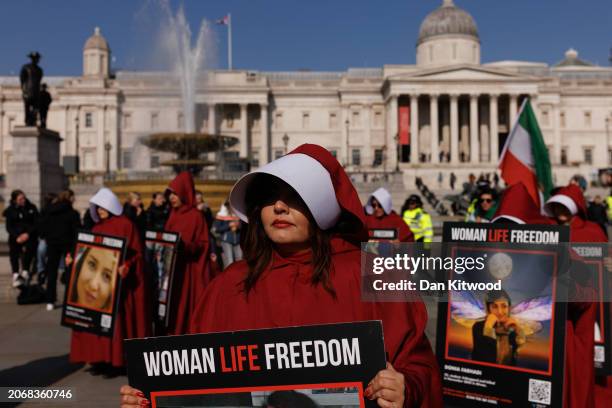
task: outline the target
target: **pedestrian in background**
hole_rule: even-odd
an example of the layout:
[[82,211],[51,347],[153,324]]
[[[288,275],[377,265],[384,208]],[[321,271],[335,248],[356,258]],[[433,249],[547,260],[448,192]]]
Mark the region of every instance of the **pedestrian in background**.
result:
[[4,210],[3,215],[6,221],[6,227],[9,237],[9,255],[12,273],[12,281],[13,287],[21,287],[29,278],[29,271],[32,260],[36,253],[38,241],[36,229],[39,214],[37,207],[28,200],[25,194],[22,190],[15,190],[11,192],[10,206]]
[[38,232],[39,242],[38,241],[36,270],[38,277],[38,284],[44,284],[46,279],[45,273],[47,252],[47,245],[43,229],[42,228],[41,221],[45,219],[46,212],[48,211],[50,205],[57,200],[58,195],[55,193],[49,193],[45,195],[42,206],[37,228]]
[[232,212],[228,202],[226,201],[221,207],[215,218],[213,225],[213,229],[216,235],[218,235],[222,251],[221,256],[222,256],[223,268],[227,268],[232,263],[242,259],[243,255],[240,245],[240,219]]
[[57,291],[56,291],[58,272],[61,260],[68,253],[73,251],[76,241],[77,233],[81,226],[79,213],[73,207],[73,203],[75,199],[74,194],[71,190],[65,190],[58,195],[57,199],[50,203],[44,212],[40,225],[41,234],[44,236],[47,246],[47,259],[45,271],[46,279],[46,294],[47,310],[51,311],[54,309],[57,296]]
[[170,210],[167,203],[165,196],[162,192],[155,192],[152,197],[152,200],[146,212],[146,223],[147,229],[152,230],[163,230],[166,222],[168,218]]
[[128,198],[124,205],[123,210],[123,214],[131,220],[135,225],[138,229],[141,239],[144,240],[144,234],[147,227],[147,223],[146,216],[144,208],[142,201],[141,196],[138,192],[131,192],[128,194]]
[[433,238],[433,227],[431,217],[428,213],[423,210],[423,203],[419,195],[412,194],[405,202],[402,208],[402,217],[405,223],[407,224],[414,235],[414,240],[417,242],[426,242],[424,243],[432,242]]

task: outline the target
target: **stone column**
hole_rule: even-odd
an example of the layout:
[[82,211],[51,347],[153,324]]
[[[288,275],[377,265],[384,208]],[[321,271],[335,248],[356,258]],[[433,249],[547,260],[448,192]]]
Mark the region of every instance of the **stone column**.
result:
[[410,94],[410,141],[411,145],[410,156],[410,160],[411,164],[415,164],[419,163],[419,135],[418,112],[418,94]]
[[269,145],[268,108],[268,104],[260,104],[260,125],[261,129],[260,131],[261,137],[259,157],[259,165],[260,167],[266,164],[270,161],[269,151],[270,151]]
[[[340,123],[342,136],[341,139],[341,145],[339,151],[338,161],[346,167],[350,166],[350,152],[347,152],[347,146],[350,142],[349,137],[350,139],[349,131],[350,133],[350,111],[348,105],[342,106],[341,125]],[[347,122],[349,123],[347,127]],[[348,162],[346,161],[348,157]]]
[[479,163],[480,159],[479,154],[480,151],[479,146],[479,130],[478,117],[479,119],[478,110],[478,94],[471,94],[470,97],[470,163]]
[[246,158],[250,157],[248,149],[249,148],[248,143],[248,131],[247,104],[240,104],[240,119],[241,123],[240,142],[240,152],[239,154],[240,158]]
[[106,152],[105,145],[107,141],[105,138],[105,127],[106,113],[107,105],[99,106],[97,117],[98,121],[97,132],[96,155],[97,157],[96,169],[99,171],[106,171]]
[[213,135],[217,134],[216,121],[216,104],[212,103],[209,103],[208,106],[208,133],[212,135]]
[[511,94],[509,99],[510,101],[510,131],[514,124],[517,117],[517,95],[515,94]]
[[8,136],[4,134],[4,123],[5,113],[3,109],[3,97],[0,97],[0,172],[4,174],[5,173],[4,162],[4,152],[5,138]]
[[363,145],[364,149],[362,157],[362,167],[370,168],[373,162],[373,158],[371,146],[371,138],[372,116],[372,104],[364,104],[364,122]]
[[118,168],[118,160],[120,148],[120,129],[119,125],[120,121],[118,120],[120,111],[118,106],[109,106],[109,120],[112,125],[110,132],[109,141],[111,145],[110,156],[110,167],[111,171],[116,171]]
[[451,142],[450,146],[451,154],[451,164],[455,164],[455,165],[459,163],[459,136],[458,103],[459,94],[450,94],[450,126]]
[[561,164],[561,160],[562,142],[561,138],[560,115],[559,105],[553,105],[553,124],[554,128],[553,139],[553,147],[552,151],[553,155],[552,160],[552,164]]
[[490,162],[495,165],[498,161],[499,150],[498,109],[498,95],[494,94],[490,94],[490,126],[489,130],[490,136]]
[[439,163],[439,135],[438,112],[438,94],[430,94],[430,110],[431,148],[431,163]]
[[398,160],[398,96],[394,95],[390,99],[388,108],[390,113],[389,118],[390,121],[387,133],[387,146],[389,147],[388,151],[387,160],[389,166],[388,170],[394,171],[396,167]]

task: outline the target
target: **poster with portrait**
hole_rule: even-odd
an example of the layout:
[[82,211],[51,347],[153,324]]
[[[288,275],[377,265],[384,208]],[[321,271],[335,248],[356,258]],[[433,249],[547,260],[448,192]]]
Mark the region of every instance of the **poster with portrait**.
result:
[[465,407],[514,406],[543,407],[562,407],[564,362],[567,286],[565,282],[568,266],[567,249],[558,244],[569,240],[569,232],[566,227],[552,226],[461,223],[444,223],[442,239],[446,242],[445,249],[452,257],[484,257],[486,260],[482,269],[463,274],[450,270],[444,279],[459,279],[468,283],[498,283],[494,290],[449,290],[448,302],[440,303],[438,312],[437,353],[442,373],[444,399],[449,405]]
[[70,278],[66,289],[61,321],[62,325],[78,330],[88,331],[99,335],[112,337],[119,300],[121,281],[119,273],[119,268],[125,256],[126,240],[121,238],[88,232],[79,232],[71,266]]
[[165,327],[168,323],[170,299],[172,291],[173,276],[180,237],[177,233],[165,231],[158,231],[148,230],[145,234],[145,255],[154,284],[156,303],[156,308],[158,321],[162,322]]
[[572,280],[577,287],[576,292],[586,294],[574,301],[591,301],[590,296],[591,290],[595,295],[596,311],[594,333],[594,362],[596,375],[606,376],[612,374],[612,332],[610,328],[610,302],[603,302],[609,299],[606,292],[610,286],[609,275],[606,271],[604,261],[607,255],[607,244],[591,244],[581,243],[571,245],[571,270]]
[[244,407],[278,406],[307,407],[312,406],[377,407],[375,402],[364,399],[363,393],[367,385],[386,364],[381,320],[360,322],[306,326],[126,340],[127,362],[129,384],[144,392],[154,408],[239,406]]

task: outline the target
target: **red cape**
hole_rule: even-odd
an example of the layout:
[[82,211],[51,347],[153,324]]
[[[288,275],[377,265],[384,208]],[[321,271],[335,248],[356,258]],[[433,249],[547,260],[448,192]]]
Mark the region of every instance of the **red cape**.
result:
[[195,206],[195,194],[193,178],[189,172],[182,172],[169,184],[169,189],[180,197],[183,204],[178,208],[173,209],[165,225],[165,230],[180,234],[181,241],[173,278],[170,311],[170,322],[167,334],[178,335],[187,333],[189,329],[189,323],[198,299],[204,291],[208,283],[212,279],[208,261],[209,243],[208,228],[202,213]]
[[[569,302],[568,307],[568,316],[566,334],[566,371],[565,406],[569,408],[576,407],[591,407],[595,406],[596,393],[594,367],[594,329],[597,303],[591,302]],[[572,219],[570,223],[570,242],[578,243],[589,242],[607,242],[607,238],[599,226],[592,222],[586,220],[586,203],[581,190],[574,184],[560,189],[556,194],[565,196],[573,201],[577,208],[578,212]],[[588,288],[576,287],[578,291],[590,290]]]
[[392,210],[388,215],[384,215],[381,219],[373,215],[365,215],[366,227],[368,230],[377,229],[395,229],[397,232],[398,242],[414,242],[414,235],[410,229],[399,215]]
[[75,330],[72,331],[70,361],[92,363],[106,362],[118,367],[124,366],[123,340],[125,339],[151,336],[152,332],[150,304],[150,284],[149,277],[145,271],[143,257],[143,249],[139,234],[134,224],[126,216],[113,216],[94,225],[91,232],[126,238],[128,247],[125,263],[129,268],[128,276],[121,281],[121,297],[113,337],[104,337],[89,333]]
[[442,407],[439,374],[435,358],[424,332],[427,321],[427,312],[423,302],[401,303],[367,303],[361,301],[360,251],[355,246],[335,237],[332,241],[332,271],[330,284],[336,290],[336,299],[320,285],[312,287],[311,279],[312,269],[310,252],[284,258],[275,253],[271,265],[261,277],[247,298],[241,288],[248,269],[245,261],[240,261],[231,265],[212,282],[198,306],[193,322],[192,332],[199,333],[278,327],[371,320],[383,320],[385,346],[392,366],[405,375],[407,392],[405,406]]

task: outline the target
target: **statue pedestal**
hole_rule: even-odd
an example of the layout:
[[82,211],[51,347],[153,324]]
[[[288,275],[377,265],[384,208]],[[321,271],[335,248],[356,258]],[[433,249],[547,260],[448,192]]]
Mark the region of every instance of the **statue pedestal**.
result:
[[8,194],[15,189],[22,189],[29,200],[40,208],[45,194],[52,192],[57,193],[67,187],[66,180],[63,169],[60,165],[60,145],[61,139],[58,133],[52,130],[35,127],[18,126],[10,133],[13,138],[13,147],[11,159],[7,169],[6,185]]

